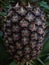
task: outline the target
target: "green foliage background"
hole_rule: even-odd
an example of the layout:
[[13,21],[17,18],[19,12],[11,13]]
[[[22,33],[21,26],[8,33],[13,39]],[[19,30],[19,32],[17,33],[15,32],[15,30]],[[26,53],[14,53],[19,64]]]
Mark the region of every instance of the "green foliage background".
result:
[[[29,65],[49,65],[49,0],[29,0],[32,2],[33,1],[35,4],[37,2],[40,7],[42,8],[45,13],[46,17],[46,27],[47,25],[46,30],[46,34],[44,42],[44,45],[41,53],[37,59],[29,63]],[[2,28],[4,16],[6,16],[8,8],[10,7],[10,2],[13,2],[15,0],[0,0],[0,65],[16,65],[18,64],[14,62],[7,51],[5,46],[4,45],[5,43],[2,37],[3,35],[1,28],[2,30]],[[20,64],[19,63],[19,65],[20,65]],[[23,64],[22,63],[22,65],[23,65]]]

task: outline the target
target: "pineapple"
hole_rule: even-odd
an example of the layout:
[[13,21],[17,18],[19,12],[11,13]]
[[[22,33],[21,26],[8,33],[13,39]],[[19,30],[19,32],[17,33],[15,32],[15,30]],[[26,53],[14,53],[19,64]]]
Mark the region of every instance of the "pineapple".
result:
[[23,2],[19,3],[18,1],[16,4],[16,5],[9,8],[8,13],[5,20],[4,25],[3,31],[4,33],[5,44],[7,48],[8,51],[14,60],[18,62],[28,62],[28,61],[36,59],[40,53],[43,46],[43,42],[45,34],[45,16],[43,12],[44,11],[41,11],[40,7],[36,6],[34,6],[30,3],[28,1],[27,5]]

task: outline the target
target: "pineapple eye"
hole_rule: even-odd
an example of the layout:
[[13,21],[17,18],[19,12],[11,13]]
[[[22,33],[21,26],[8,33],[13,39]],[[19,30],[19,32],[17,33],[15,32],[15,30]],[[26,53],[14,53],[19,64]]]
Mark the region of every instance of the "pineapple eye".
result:
[[24,43],[24,45],[28,44],[29,39],[27,38],[29,37],[22,37],[21,41],[23,45]]
[[18,41],[17,43],[16,41],[15,46],[17,50],[22,49],[22,47],[20,43]]
[[8,12],[8,13],[7,17],[11,17],[13,15],[13,11],[12,11]]
[[20,29],[19,25],[13,25],[12,30],[12,32],[17,32],[18,34]]
[[8,20],[7,19],[6,23],[10,23],[12,21]]
[[32,50],[36,47],[36,42],[32,40],[31,39],[30,45]]
[[41,18],[44,22],[45,20],[45,16],[42,11]]
[[38,18],[36,18],[36,24],[39,25],[37,26],[42,25],[42,20]]
[[37,34],[35,33],[33,34],[32,32],[31,36],[31,40],[37,40]]
[[25,29],[21,31],[22,35],[22,37],[29,37],[30,33],[30,31],[26,29]]
[[37,49],[40,50],[42,49],[43,46],[44,45],[39,43],[37,46]]
[[36,31],[36,28],[35,23],[31,23],[29,26],[29,29],[32,31],[30,32]]
[[27,12],[25,8],[24,7],[20,7],[16,12],[20,14],[21,16],[25,16],[25,15]]
[[11,27],[11,23],[7,21],[7,23],[4,23],[4,27]]
[[30,55],[28,54],[25,56],[26,60],[29,60],[30,59]]
[[35,17],[34,17],[33,13],[29,12],[28,12],[25,18],[29,21],[29,22],[34,20]]
[[17,14],[12,17],[12,22],[14,22],[18,21],[18,17],[19,18]]
[[35,8],[37,9],[34,9],[34,13],[36,16],[40,16],[41,15],[41,11],[39,7]]
[[14,32],[13,37],[14,41],[21,39],[20,38],[19,34],[17,33],[15,34]]
[[45,31],[41,28],[40,28],[36,31],[40,34],[43,34],[44,32]]
[[17,55],[15,54],[13,58],[17,61],[20,61],[20,59],[19,55]]
[[27,21],[23,19],[23,20],[20,21],[21,28],[22,27],[27,27],[29,23],[27,22],[29,21]]

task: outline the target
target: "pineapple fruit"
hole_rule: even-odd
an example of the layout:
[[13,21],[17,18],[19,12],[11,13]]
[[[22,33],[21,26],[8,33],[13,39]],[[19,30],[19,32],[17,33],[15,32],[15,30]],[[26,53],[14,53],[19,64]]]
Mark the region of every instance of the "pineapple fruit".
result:
[[45,16],[43,12],[44,11],[41,11],[40,7],[34,6],[32,6],[29,2],[26,6],[24,3],[24,2],[20,4],[19,3],[18,1],[14,7],[13,6],[9,8],[6,18],[4,22],[3,32],[4,32],[5,45],[6,45],[8,51],[12,57],[12,58],[18,62],[24,62],[22,61],[27,62],[28,62],[28,61],[36,59],[40,53],[43,46],[43,42],[45,34]]

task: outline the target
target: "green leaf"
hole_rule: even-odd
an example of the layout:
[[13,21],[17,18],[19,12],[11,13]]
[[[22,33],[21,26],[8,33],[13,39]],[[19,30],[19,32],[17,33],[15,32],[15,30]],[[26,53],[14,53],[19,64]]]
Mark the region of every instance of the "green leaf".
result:
[[0,12],[0,16],[6,16],[6,13],[4,12]]
[[14,61],[9,64],[10,65],[16,65],[16,61],[15,63]]
[[49,61],[48,60],[45,64],[45,65],[49,65]]
[[30,0],[33,2],[37,2],[39,0]]
[[44,45],[42,52],[42,54],[48,54],[49,52],[49,39]]
[[47,14],[47,17],[49,17],[49,14]]
[[49,26],[49,22],[45,22],[46,26]]
[[49,54],[48,57],[46,57],[45,61],[49,61]]
[[7,61],[10,55],[8,54],[6,49],[5,48],[3,44],[4,42],[2,38],[0,36],[0,63],[3,64],[4,64],[5,61]]
[[45,65],[45,63],[39,58],[36,59],[43,65]]
[[3,35],[3,32],[1,30],[0,32],[0,37],[4,36]]
[[49,4],[48,6],[47,2],[41,1],[40,6],[48,10],[49,10]]
[[40,2],[44,5],[48,4],[46,3],[48,2],[42,1]]

